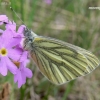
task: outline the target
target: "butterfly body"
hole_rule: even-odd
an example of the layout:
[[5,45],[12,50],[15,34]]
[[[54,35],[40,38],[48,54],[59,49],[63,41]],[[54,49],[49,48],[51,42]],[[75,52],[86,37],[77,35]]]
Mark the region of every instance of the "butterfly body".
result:
[[77,46],[75,46],[71,44],[55,39],[48,37],[39,36],[34,33],[31,31],[27,29],[25,29],[24,35],[26,38],[24,43],[25,45],[25,49],[27,49],[30,53],[31,57],[34,61],[43,75],[47,77],[47,79],[51,81],[53,83],[58,85],[63,84],[78,77],[83,76],[93,71],[99,65],[99,61],[97,57],[90,52]]
[[26,28],[25,27],[24,34],[25,38],[24,42],[25,46],[24,44],[24,49],[31,51],[35,48],[33,47],[34,45],[33,46],[34,40],[34,39],[37,35],[30,30]]

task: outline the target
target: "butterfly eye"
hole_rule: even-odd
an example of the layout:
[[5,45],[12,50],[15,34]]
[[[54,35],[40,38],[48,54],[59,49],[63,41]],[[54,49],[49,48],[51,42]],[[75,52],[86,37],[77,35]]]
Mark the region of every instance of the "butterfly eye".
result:
[[30,43],[31,42],[33,41],[33,38],[30,38],[28,39]]

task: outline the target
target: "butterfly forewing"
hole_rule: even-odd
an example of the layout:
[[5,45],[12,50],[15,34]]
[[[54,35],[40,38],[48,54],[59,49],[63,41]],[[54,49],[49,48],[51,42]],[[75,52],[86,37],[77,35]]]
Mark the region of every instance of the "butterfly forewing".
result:
[[46,37],[38,36],[36,37],[35,37],[33,42],[34,48],[33,52],[32,50],[31,52],[31,56],[32,58],[35,62],[39,68],[43,75],[45,75],[52,83],[57,84],[62,84],[67,82],[80,76],[84,76],[84,75],[89,73],[95,69],[99,65],[99,61],[97,57],[90,52],[86,50],[76,46],[54,39]]

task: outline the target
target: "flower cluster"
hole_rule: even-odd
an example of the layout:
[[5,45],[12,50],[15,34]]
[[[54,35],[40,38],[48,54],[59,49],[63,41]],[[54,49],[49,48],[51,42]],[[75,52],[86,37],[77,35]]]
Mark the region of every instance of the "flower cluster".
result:
[[18,89],[19,88],[24,84],[25,84],[26,80],[26,78],[31,78],[32,76],[32,71],[28,68],[26,66],[29,60],[28,59],[28,52],[23,49],[23,43],[22,45],[23,36],[23,32],[25,27],[26,26],[22,25],[18,28],[18,31],[16,31],[16,24],[15,22],[11,22],[6,15],[0,15],[0,25],[5,25],[5,30],[0,29],[0,74],[4,76],[6,76],[8,71],[10,71],[14,76],[14,80],[15,84],[17,81],[18,85]]

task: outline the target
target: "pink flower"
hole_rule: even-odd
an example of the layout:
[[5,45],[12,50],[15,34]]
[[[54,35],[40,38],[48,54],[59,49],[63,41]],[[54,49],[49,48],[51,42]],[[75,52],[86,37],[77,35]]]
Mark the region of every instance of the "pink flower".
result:
[[8,23],[8,17],[5,15],[0,15],[0,25],[5,24],[3,23]]
[[50,5],[52,2],[52,0],[44,0],[46,4]]
[[7,28],[5,29],[11,30],[16,32],[16,24],[13,20],[13,22],[9,21],[9,23],[7,23],[5,27]]
[[26,66],[28,61],[27,58],[27,52],[24,52],[19,61],[19,63],[18,67],[16,71],[16,74],[14,74],[14,81],[15,83],[18,82],[18,88],[19,88],[24,84],[26,83],[26,78],[31,78],[32,76],[32,71],[28,68]]
[[[16,24],[15,22],[11,22],[6,15],[0,15],[0,25],[5,24],[5,30],[0,29],[0,73],[4,76],[6,76],[8,71],[9,70],[13,75],[14,73],[14,82],[17,82],[18,84],[19,89],[24,83],[25,85],[26,79],[27,78],[31,78],[32,76],[32,71],[30,69],[26,67],[28,59],[27,56],[28,56],[28,52],[23,49],[23,42],[22,44],[23,39],[24,35],[23,37],[23,32],[25,28],[24,24],[23,26],[22,24],[18,29],[18,31],[16,31]],[[17,64],[15,63],[16,61],[17,63]]]
[[18,29],[18,31],[17,32],[23,36],[25,35],[21,34],[25,31],[23,30],[27,27],[25,25],[21,25]]
[[21,25],[18,29],[17,33],[21,35],[22,38],[20,44],[18,46],[21,48],[25,47],[23,45],[24,37],[25,37],[22,33],[25,31],[23,30],[27,27],[25,25]]
[[22,52],[21,52],[15,48],[14,48],[18,43],[19,45],[19,43],[21,39],[19,38],[15,39],[10,37],[10,35],[7,36],[6,34],[8,33],[9,35],[9,32],[5,30],[3,33],[3,34],[0,38],[0,73],[4,76],[8,75],[7,74],[8,69],[10,72],[14,74],[15,73],[17,68],[16,67],[12,62],[11,59],[12,61],[12,59],[17,61],[19,58]]

